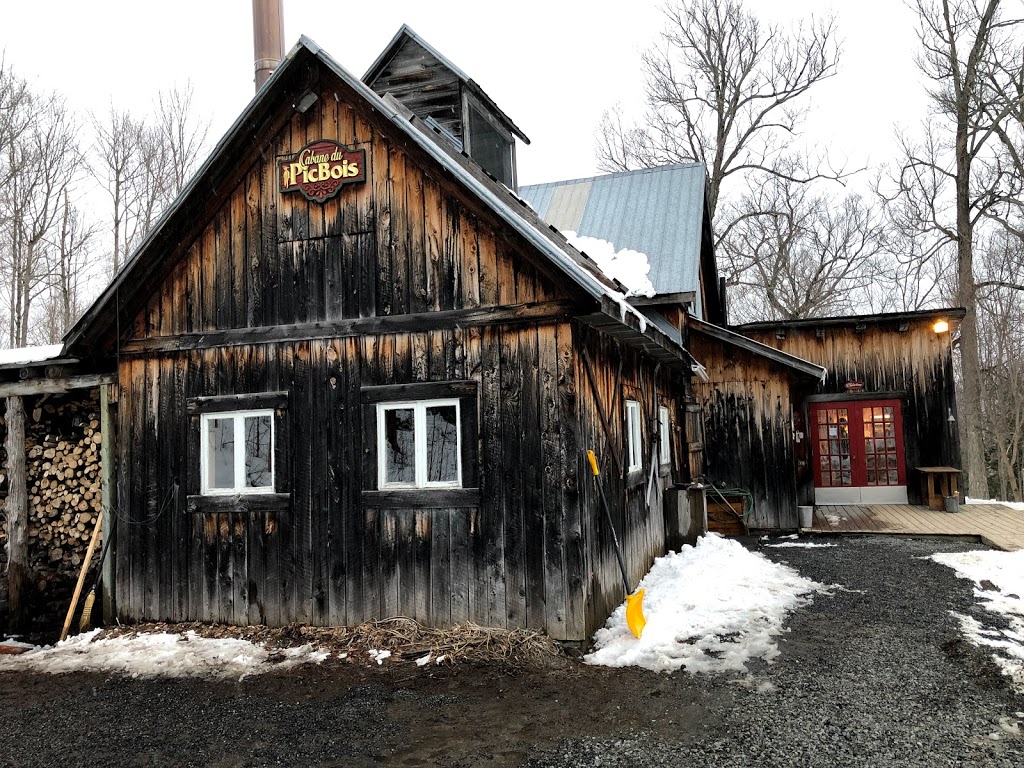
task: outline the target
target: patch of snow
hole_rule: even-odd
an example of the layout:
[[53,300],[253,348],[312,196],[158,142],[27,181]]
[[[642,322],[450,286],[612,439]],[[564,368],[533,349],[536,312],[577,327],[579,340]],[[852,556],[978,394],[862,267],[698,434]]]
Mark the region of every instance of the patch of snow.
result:
[[610,242],[602,239],[579,235],[571,230],[561,232],[573,247],[589,256],[609,278],[616,280],[628,288],[627,296],[655,296],[655,290],[649,278],[650,265],[648,256],[644,253],[627,248],[619,250]]
[[69,638],[53,646],[38,647],[18,656],[0,657],[0,671],[30,671],[58,674],[72,672],[109,672],[135,677],[157,677],[237,679],[309,663],[319,664],[329,656],[328,652],[316,651],[308,644],[297,648],[268,649],[245,640],[203,638],[191,630],[184,634],[158,633],[97,639],[98,629]]
[[777,548],[820,548],[837,547],[835,543],[794,542],[780,542],[778,543],[768,544],[762,545],[766,547]]
[[1002,505],[1020,511],[1024,511],[1024,502],[1016,502],[994,499],[986,499],[984,500],[967,497],[965,504]]
[[744,671],[749,660],[760,657],[770,662],[779,654],[775,637],[784,632],[783,622],[790,612],[809,603],[811,594],[828,590],[825,586],[804,577],[787,565],[777,564],[731,540],[710,533],[699,540],[695,548],[685,544],[680,551],[659,558],[639,586],[646,590],[643,609],[648,623],[640,639],[634,638],[625,623],[625,604],[618,607],[601,630],[595,634],[595,650],[584,658],[587,663],[613,667],[638,666],[655,671],[673,671],[682,668],[689,672]]
[[55,358],[59,356],[63,348],[62,344],[35,346],[0,350],[0,365],[9,365],[26,364],[40,362]]
[[446,656],[442,654],[438,656],[435,662],[435,664],[439,665],[445,660]]
[[6,646],[12,648],[27,649],[25,650],[36,648],[34,645],[17,640],[12,637],[9,637],[0,641],[0,645]]
[[[993,660],[1011,680],[1014,688],[1024,694],[1024,550],[1010,552],[982,550],[962,553],[940,553],[932,555],[931,559],[954,570],[958,577],[975,582],[975,596],[986,610],[1002,614],[1008,619],[1010,627],[1003,629],[988,626],[971,617],[954,613],[967,640],[976,646],[993,649]],[[982,582],[989,582],[983,588]]]
[[837,515],[827,515],[826,520],[832,525],[837,525],[841,522],[847,519],[846,517]]
[[385,660],[391,657],[391,651],[374,649],[369,649],[367,652],[371,659],[373,659],[378,665],[382,665]]
[[429,653],[424,656],[416,659],[416,665],[420,667],[424,666],[430,663],[433,659],[432,654]]

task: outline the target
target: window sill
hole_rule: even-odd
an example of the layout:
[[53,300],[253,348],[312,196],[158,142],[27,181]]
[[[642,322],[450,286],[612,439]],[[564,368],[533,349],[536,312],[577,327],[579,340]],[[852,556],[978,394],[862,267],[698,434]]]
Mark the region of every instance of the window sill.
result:
[[409,508],[413,509],[440,508],[479,507],[481,497],[479,488],[411,488],[413,489],[365,490],[361,494],[363,506],[383,508]]
[[644,473],[642,467],[638,469],[628,471],[625,484],[627,489],[633,488],[644,483]]
[[286,510],[290,505],[291,495],[287,493],[249,493],[251,494],[217,495],[191,495],[187,497],[187,510],[192,513],[219,513],[223,512],[244,513],[255,513],[276,512]]

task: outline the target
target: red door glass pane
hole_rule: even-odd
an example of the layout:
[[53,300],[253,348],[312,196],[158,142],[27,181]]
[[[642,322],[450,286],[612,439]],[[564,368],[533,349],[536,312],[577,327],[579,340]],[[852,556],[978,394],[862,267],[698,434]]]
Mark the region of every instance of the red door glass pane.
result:
[[850,451],[849,412],[847,408],[839,408],[823,408],[817,411],[817,445],[818,465],[816,469],[820,487],[852,487],[852,477]]
[[902,484],[899,476],[895,413],[893,406],[868,406],[862,409],[862,414],[864,445],[864,454],[866,466],[866,481],[868,486],[893,486]]
[[903,455],[902,424],[899,402],[894,400],[813,404],[811,409],[815,481],[818,487],[900,486],[906,484]]

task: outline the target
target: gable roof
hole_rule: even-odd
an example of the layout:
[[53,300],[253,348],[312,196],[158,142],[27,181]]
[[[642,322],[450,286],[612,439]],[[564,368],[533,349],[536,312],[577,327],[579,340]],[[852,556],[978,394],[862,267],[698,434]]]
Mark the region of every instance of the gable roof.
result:
[[543,224],[529,208],[507,188],[490,178],[466,156],[457,153],[393,98],[382,99],[368,86],[354,77],[308,37],[302,36],[167,210],[156,223],[114,279],[64,338],[64,350],[90,345],[85,342],[115,324],[120,307],[143,290],[146,281],[160,265],[161,250],[173,247],[173,225],[202,204],[206,189],[216,190],[226,174],[222,168],[232,152],[252,151],[252,132],[281,109],[285,81],[312,59],[316,59],[437,163],[460,185],[524,239],[584,293],[597,301],[601,311],[583,319],[602,329],[613,328],[616,334],[668,362],[681,362],[685,354],[680,345],[647,322],[646,318],[623,298],[624,288],[608,279],[591,260],[567,243],[566,239]]
[[[701,305],[700,276],[702,249],[706,233],[710,238],[710,226],[705,195],[707,174],[703,163],[683,163],[651,168],[520,187],[519,193],[546,222],[560,230],[571,230],[580,235],[607,240],[618,249],[629,248],[647,254],[651,268],[649,276],[658,295],[695,292],[697,316],[705,316]],[[708,288],[717,291],[717,285]]]
[[483,90],[476,82],[450,60],[420,36],[407,24],[403,24],[385,48],[374,61],[362,78],[363,82],[371,84],[380,76],[388,64],[404,46],[412,43],[417,45],[449,71],[501,121],[509,131],[516,135],[527,145],[531,143],[529,138],[511,119]]

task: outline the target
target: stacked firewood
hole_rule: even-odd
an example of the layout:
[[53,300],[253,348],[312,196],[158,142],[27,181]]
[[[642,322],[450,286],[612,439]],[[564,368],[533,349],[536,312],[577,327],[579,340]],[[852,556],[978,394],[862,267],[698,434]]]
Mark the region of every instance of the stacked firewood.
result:
[[26,401],[26,455],[29,520],[28,545],[31,570],[38,589],[46,592],[50,587],[63,586],[77,577],[102,505],[100,448],[101,436],[97,401],[62,398],[41,399],[35,403]]

